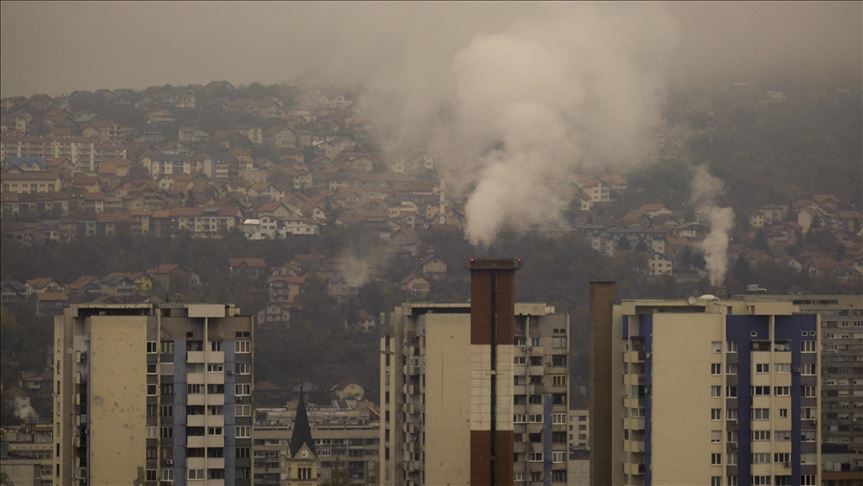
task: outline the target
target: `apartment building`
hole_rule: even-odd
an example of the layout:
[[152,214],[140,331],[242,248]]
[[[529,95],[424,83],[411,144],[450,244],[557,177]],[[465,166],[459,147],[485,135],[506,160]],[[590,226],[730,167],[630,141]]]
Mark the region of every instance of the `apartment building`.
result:
[[549,484],[566,484],[567,460],[569,325],[568,316],[543,303],[514,303],[514,275],[519,263],[507,260],[475,260],[471,262],[471,303],[405,303],[388,315],[381,341],[381,485]]
[[[820,414],[819,373],[820,364],[818,315],[800,314],[790,301],[734,299],[723,301],[711,296],[683,300],[625,300],[612,306],[610,301],[604,304],[606,313],[611,313],[611,326],[605,330],[611,342],[608,386],[597,377],[591,385],[592,407],[608,406],[611,411],[610,457],[603,457],[591,430],[591,456],[607,461],[613,484],[638,485],[661,484],[702,484],[714,486],[820,485]],[[598,318],[598,309],[591,317]]]
[[803,314],[818,313],[821,317],[821,341],[822,345],[821,368],[821,438],[825,451],[829,450],[830,454],[825,454],[822,463],[822,483],[826,486],[850,485],[863,483],[863,294],[831,295],[795,294],[791,295],[749,295],[740,298],[791,301]]
[[41,486],[51,486],[53,482],[53,442],[52,438],[53,428],[51,423],[29,423],[19,426],[3,427],[0,431],[0,484],[23,484]]
[[148,304],[72,305],[54,320],[55,393],[54,398],[54,478],[57,485],[89,484],[96,485],[138,484],[145,485],[251,485],[251,452],[253,364],[252,319],[233,306],[214,304]]
[[[325,406],[307,402],[306,408],[318,464],[320,482],[343,484],[353,486],[370,486],[378,484],[379,454],[379,424],[377,411],[371,402],[360,400],[335,400]],[[257,409],[253,437],[254,484],[264,486],[281,486],[290,460],[289,445],[292,437],[298,403],[293,403],[284,408]]]

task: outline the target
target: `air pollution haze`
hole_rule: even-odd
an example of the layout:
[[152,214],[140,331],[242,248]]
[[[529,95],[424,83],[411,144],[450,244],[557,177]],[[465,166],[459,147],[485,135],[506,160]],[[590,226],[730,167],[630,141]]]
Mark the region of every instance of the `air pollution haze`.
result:
[[[648,159],[652,130],[660,124],[660,107],[665,91],[667,62],[675,40],[673,21],[664,9],[651,5],[604,5],[580,4],[557,8],[542,8],[494,33],[476,33],[465,38],[464,42],[446,45],[447,50],[429,56],[424,43],[384,64],[385,77],[372,76],[365,82],[358,98],[358,111],[373,121],[386,148],[395,157],[402,151],[421,147],[439,154],[442,175],[456,194],[466,194],[466,236],[473,245],[489,245],[502,228],[522,230],[538,224],[559,221],[561,208],[566,206],[568,194],[549,190],[549,181],[566,180],[577,167],[633,165]],[[425,55],[437,63],[402,63],[401,59],[417,59]]]
[[691,201],[697,212],[706,216],[709,226],[709,232],[706,238],[701,242],[700,247],[703,251],[711,285],[715,287],[723,286],[728,267],[728,257],[727,253],[731,231],[734,225],[734,210],[729,207],[717,207],[717,200],[724,188],[723,182],[711,174],[705,165],[700,165],[696,167],[691,186]]

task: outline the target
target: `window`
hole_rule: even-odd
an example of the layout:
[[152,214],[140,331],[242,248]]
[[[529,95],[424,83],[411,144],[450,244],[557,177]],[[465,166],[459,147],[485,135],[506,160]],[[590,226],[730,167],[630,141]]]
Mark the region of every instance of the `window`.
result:
[[239,458],[248,458],[250,453],[250,448],[246,447],[237,447],[236,450],[236,457]]
[[215,426],[209,426],[211,427],[207,427],[207,435],[214,436],[219,436],[223,435],[223,427]]
[[541,341],[540,337],[531,337],[531,346],[536,347],[537,347],[541,346]]
[[711,431],[711,443],[717,443],[721,442],[721,430],[715,430]]
[[158,458],[157,455],[157,448],[155,447],[147,447],[146,450],[146,458],[149,460],[155,460]]
[[213,341],[209,344],[211,344],[211,351],[216,351],[214,352],[222,351],[222,342],[220,341]]
[[778,363],[774,364],[774,371],[777,373],[790,373],[790,363]]
[[816,341],[812,340],[805,340],[801,341],[801,352],[806,353],[815,353],[816,351]]
[[735,453],[731,453],[727,454],[728,465],[737,465],[737,454]]
[[149,354],[153,354],[157,352],[158,346],[157,348],[157,343],[154,341],[148,341],[147,344],[147,353]]
[[769,363],[757,363],[755,366],[755,372],[758,374],[764,374],[769,373],[769,367],[770,369]]
[[223,394],[224,392],[224,385],[222,384],[208,384],[206,387],[207,393],[214,394]]
[[767,475],[754,475],[750,477],[752,480],[751,482],[752,486],[771,486],[771,476]]
[[717,385],[714,385],[710,387],[711,391],[711,397],[721,397],[722,395],[721,390],[721,386]]
[[174,341],[167,340],[163,340],[162,342],[161,340],[161,353],[174,353]]
[[160,416],[163,417],[169,417],[173,416],[173,406],[171,405],[161,405],[160,408]]
[[815,368],[816,364],[814,363],[804,363],[802,366],[802,375],[815,375]]
[[236,353],[251,353],[251,345],[250,341],[243,340],[241,341],[236,341],[235,344],[236,349],[235,350]]
[[543,460],[543,453],[541,452],[528,452],[527,457],[528,455],[528,461],[531,462],[542,462]]
[[751,392],[752,396],[769,396],[770,394],[770,387],[768,386],[752,386],[751,388]]
[[737,408],[728,408],[726,412],[726,416],[727,420],[732,421],[737,421],[738,417],[738,412]]
[[150,396],[155,396],[156,394],[157,389],[157,385],[155,384],[148,384],[147,387],[147,395]]
[[552,358],[552,366],[559,367],[563,367],[567,366],[567,356],[565,355],[553,355]]
[[247,404],[236,404],[235,407],[235,415],[238,417],[251,416],[251,405]]
[[737,341],[727,341],[727,351],[730,353],[736,353],[738,348],[737,347]]
[[728,363],[726,366],[726,374],[731,375],[735,375],[737,374],[738,366],[736,363]]
[[727,486],[738,486],[738,476],[734,475],[731,475],[727,476]]
[[758,452],[752,454],[752,464],[765,464],[770,463],[770,452]]
[[148,438],[152,439],[157,438],[157,427],[153,426],[147,426],[147,438]]
[[223,371],[223,364],[221,363],[212,363],[207,365],[207,372],[210,373],[222,373]]
[[566,463],[567,457],[566,458],[567,454],[565,451],[553,451],[552,454],[552,462],[555,463]]
[[239,384],[235,384],[235,394],[238,396],[247,396],[251,394],[251,383],[241,383]]
[[163,468],[161,471],[161,480],[166,481],[174,481],[174,470],[171,468]]
[[541,482],[542,480],[542,472],[535,471],[531,471],[533,472],[530,472],[530,481],[533,482]]
[[566,375],[553,375],[552,378],[552,386],[566,386]]
[[790,463],[791,461],[791,454],[787,452],[783,453],[774,453],[774,462],[779,463]]
[[513,418],[513,422],[516,423],[526,423],[527,421],[527,415],[525,414],[514,414]]
[[209,405],[211,406],[207,406],[207,415],[214,416],[219,416],[224,415],[224,406],[220,405]]
[[711,479],[711,486],[722,486],[721,481],[721,476],[712,476]]
[[720,353],[721,351],[721,342],[719,341],[715,341],[711,342],[711,349],[713,353]]
[[164,426],[160,428],[160,438],[163,439],[168,439],[173,437],[173,430],[171,426]]
[[552,347],[557,348],[565,348],[567,344],[567,340],[566,336],[552,336],[551,343],[552,341]]
[[775,431],[774,436],[774,441],[780,442],[781,441],[790,441],[791,439],[791,431]]
[[714,420],[721,420],[721,409],[717,408],[712,408],[711,411],[711,419]]
[[774,351],[781,352],[786,352],[791,350],[791,345],[790,341],[778,341],[774,342]]
[[174,393],[174,388],[172,383],[170,383],[164,384],[164,383],[160,385],[160,390],[162,395],[173,395]]
[[769,420],[769,416],[770,408],[752,408],[752,420]]
[[566,413],[553,413],[552,416],[552,423],[555,424],[565,424],[566,422]]
[[247,375],[251,374],[251,363],[244,362],[242,363],[236,363],[235,367],[236,373],[236,374],[241,375]]
[[524,356],[515,356],[514,359],[514,364],[517,365],[525,365],[526,363],[526,357]]
[[236,437],[239,438],[249,438],[250,436],[250,431],[251,427],[249,426],[236,426]]
[[147,470],[146,471],[146,481],[155,481],[157,477],[156,470],[153,470],[149,469]]
[[714,375],[720,375],[721,373],[721,363],[712,363],[711,366],[711,374]]
[[816,389],[815,385],[802,385],[801,388],[801,395],[806,398],[812,398],[816,397]]
[[304,480],[308,480],[312,479],[312,468],[310,467],[299,467],[297,470],[297,479]]
[[190,394],[200,394],[204,393],[204,385],[202,384],[188,384],[187,387],[187,393]]
[[774,389],[774,395],[779,396],[790,396],[790,386],[775,386]]
[[803,474],[805,475],[801,475],[801,480],[800,482],[801,486],[815,486],[816,484],[815,475],[807,474]]
[[726,396],[729,398],[733,398],[737,397],[737,386],[729,385],[730,386],[726,386]]
[[711,453],[711,465],[720,465],[722,464],[721,457],[721,453]]
[[207,472],[208,472],[207,477],[209,479],[224,479],[224,469],[208,469]]
[[156,370],[157,364],[155,363],[148,363],[147,366],[147,374],[150,375],[154,375],[156,374]]
[[767,430],[753,430],[752,433],[752,441],[769,441],[771,436],[771,431]]
[[779,411],[779,417],[782,418],[788,418],[788,409],[786,408],[780,408]]

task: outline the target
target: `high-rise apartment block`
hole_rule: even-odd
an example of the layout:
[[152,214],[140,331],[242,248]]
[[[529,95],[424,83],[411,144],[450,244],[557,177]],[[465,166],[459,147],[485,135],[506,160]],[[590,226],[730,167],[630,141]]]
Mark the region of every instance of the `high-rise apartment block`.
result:
[[250,484],[251,471],[252,389],[252,319],[228,304],[145,304],[73,305],[54,321],[55,394],[54,405],[55,485],[85,484],[100,485],[139,484],[148,486]]
[[518,263],[508,260],[472,261],[471,303],[407,303],[397,308],[388,317],[381,343],[381,484],[410,485],[526,484],[530,482],[567,483],[569,318],[545,304],[514,303],[514,273]]
[[[662,484],[702,484],[714,486],[820,485],[820,415],[819,374],[820,363],[818,315],[799,314],[793,303],[776,300],[718,299],[711,296],[685,300],[625,300],[611,307],[611,327],[602,331],[610,335],[612,351],[608,357],[612,381],[604,390],[601,382],[591,388],[593,406],[607,405],[611,411],[610,475],[612,484],[639,485]],[[596,452],[591,444],[591,459]]]
[[790,295],[746,295],[747,299],[785,300],[793,303],[801,314],[820,314],[822,351],[821,356],[821,437],[823,445],[822,470],[822,484],[826,486],[863,484],[863,294],[832,295],[794,294]]

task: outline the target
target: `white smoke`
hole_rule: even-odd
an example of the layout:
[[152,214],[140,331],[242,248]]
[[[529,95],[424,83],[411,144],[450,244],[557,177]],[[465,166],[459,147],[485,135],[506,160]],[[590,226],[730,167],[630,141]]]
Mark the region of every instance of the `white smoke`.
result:
[[15,417],[24,423],[33,423],[37,422],[39,418],[38,414],[31,404],[30,398],[25,396],[16,396],[14,399],[14,404],[15,408],[14,413]]
[[691,201],[697,212],[706,216],[710,229],[706,239],[701,242],[700,247],[704,253],[706,266],[712,286],[721,286],[724,282],[728,266],[728,259],[727,252],[729,244],[729,236],[734,224],[734,213],[731,207],[717,207],[717,199],[724,187],[722,181],[709,173],[708,169],[704,165],[700,165],[696,167],[691,186]]
[[346,284],[350,287],[360,287],[368,281],[370,273],[370,262],[364,259],[348,255],[342,255],[336,261],[337,267],[340,275]]
[[664,97],[666,71],[676,31],[664,5],[566,3],[562,4],[527,4],[448,6],[426,4],[419,8],[428,19],[417,28],[399,32],[399,39],[381,48],[388,54],[368,60],[375,68],[363,76],[355,70],[343,76],[361,86],[356,109],[372,122],[390,157],[424,148],[439,155],[442,176],[454,194],[468,195],[466,237],[474,244],[490,244],[502,227],[523,230],[540,223],[558,221],[569,195],[548,190],[547,180],[564,181],[578,168],[634,165],[649,160],[653,129],[660,124],[660,105]]

